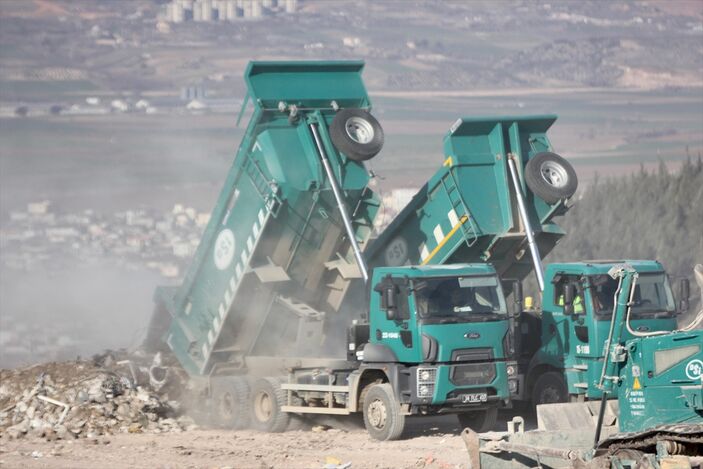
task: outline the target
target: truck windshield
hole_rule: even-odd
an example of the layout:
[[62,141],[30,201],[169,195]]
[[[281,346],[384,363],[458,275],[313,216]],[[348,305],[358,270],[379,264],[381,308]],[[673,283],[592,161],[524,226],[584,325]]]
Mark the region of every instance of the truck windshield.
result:
[[[632,311],[633,316],[670,315],[675,314],[675,304],[670,286],[666,275],[662,273],[641,273],[638,278],[633,299],[634,303]],[[612,314],[614,303],[614,296],[617,288],[618,282],[607,275],[591,276],[593,306],[597,314],[608,316]]]
[[501,288],[496,277],[480,277],[446,277],[417,280],[413,282],[414,297],[419,318],[427,319],[434,318],[448,320],[441,322],[501,319],[506,312],[505,303]]

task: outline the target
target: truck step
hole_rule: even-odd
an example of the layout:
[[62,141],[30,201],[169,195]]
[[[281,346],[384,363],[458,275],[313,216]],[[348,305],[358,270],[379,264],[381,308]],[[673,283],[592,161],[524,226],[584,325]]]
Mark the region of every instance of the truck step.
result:
[[351,413],[348,409],[344,408],[313,407],[301,406],[281,406],[281,410],[285,412],[298,413],[324,414],[339,415],[348,415]]

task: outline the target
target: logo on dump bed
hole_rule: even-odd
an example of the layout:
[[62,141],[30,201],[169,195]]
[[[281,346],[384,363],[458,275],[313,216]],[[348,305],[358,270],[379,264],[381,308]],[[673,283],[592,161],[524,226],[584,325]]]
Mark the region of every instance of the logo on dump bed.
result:
[[407,261],[408,255],[408,248],[407,243],[403,237],[397,237],[391,241],[385,252],[385,260],[387,266],[395,267],[403,265]]
[[694,359],[689,362],[686,366],[685,372],[687,377],[692,380],[698,380],[703,378],[703,361],[698,359]]
[[229,267],[234,256],[235,246],[235,240],[233,232],[229,229],[224,229],[218,234],[214,248],[214,262],[216,267],[220,270],[224,270]]

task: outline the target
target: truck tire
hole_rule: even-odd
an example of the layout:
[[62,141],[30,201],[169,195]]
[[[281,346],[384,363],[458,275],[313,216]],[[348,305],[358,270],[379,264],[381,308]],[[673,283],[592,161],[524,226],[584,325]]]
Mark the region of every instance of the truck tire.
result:
[[365,395],[363,405],[363,414],[365,426],[370,436],[375,439],[381,441],[397,440],[401,435],[405,426],[405,415],[401,414],[400,406],[395,396],[391,385],[387,383],[381,384],[372,384]]
[[558,154],[550,152],[541,152],[532,157],[528,162],[525,168],[525,178],[527,185],[531,191],[546,202],[552,204],[564,199],[571,197],[575,192],[578,186],[578,182],[576,173],[572,165],[566,160]]
[[329,128],[330,137],[336,149],[351,159],[359,162],[368,160],[379,153],[384,143],[384,133],[378,121],[368,112],[362,109],[351,108],[340,110],[335,116]]
[[281,407],[287,404],[287,392],[281,388],[279,379],[273,378],[263,378],[256,381],[252,387],[251,392],[250,408],[251,424],[256,430],[273,433],[277,433],[285,431],[289,423],[290,417],[288,413],[281,411]]
[[539,377],[535,383],[532,392],[532,402],[534,407],[543,404],[569,402],[569,395],[567,386],[562,374],[557,372],[546,372]]
[[241,377],[235,377],[231,378],[213,378],[219,382],[213,385],[213,414],[219,426],[229,429],[242,429],[247,427],[250,419],[249,402],[250,398],[249,393],[249,386],[246,380]]
[[497,407],[490,407],[490,408],[457,414],[457,417],[462,430],[465,428],[469,428],[478,433],[482,433],[490,431],[494,428],[497,420],[498,411]]

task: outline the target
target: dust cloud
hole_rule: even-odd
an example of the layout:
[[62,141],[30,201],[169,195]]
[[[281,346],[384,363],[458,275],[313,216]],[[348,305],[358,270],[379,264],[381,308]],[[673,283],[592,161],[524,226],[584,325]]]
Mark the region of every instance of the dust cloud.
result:
[[115,266],[74,265],[57,272],[38,270],[30,272],[4,269],[0,272],[0,367],[12,367],[52,360],[74,359],[78,356],[84,357],[108,349],[127,348],[139,345],[153,308],[152,295],[160,277],[155,273],[144,270],[128,270]]

